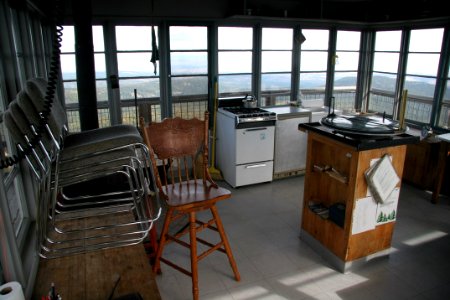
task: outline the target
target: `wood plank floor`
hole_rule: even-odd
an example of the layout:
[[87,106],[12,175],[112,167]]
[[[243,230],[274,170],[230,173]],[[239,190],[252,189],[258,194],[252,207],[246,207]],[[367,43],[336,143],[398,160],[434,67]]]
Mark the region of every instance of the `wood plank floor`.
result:
[[120,280],[115,291],[113,298],[136,292],[140,293],[143,299],[161,299],[146,253],[142,244],[111,249],[101,250],[89,253],[67,256],[62,258],[46,259],[41,259],[33,295],[33,299],[41,299],[41,295],[47,295],[52,282],[54,282],[56,290],[64,300],[77,299],[82,299],[89,300],[100,299],[104,300],[108,299],[119,276]]

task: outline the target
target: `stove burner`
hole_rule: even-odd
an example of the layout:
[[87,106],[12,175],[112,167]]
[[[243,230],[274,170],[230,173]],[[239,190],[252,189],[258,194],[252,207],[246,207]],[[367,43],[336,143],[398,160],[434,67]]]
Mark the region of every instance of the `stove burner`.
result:
[[225,107],[221,109],[223,109],[241,118],[259,117],[268,116],[275,116],[276,114],[260,108],[255,108],[235,107]]
[[276,119],[276,113],[272,112],[259,108],[247,108],[240,106],[232,106],[230,107],[224,107],[218,108],[230,116],[235,117],[236,126],[242,126],[238,124],[242,124],[245,123],[249,125],[254,123],[256,127],[257,123],[261,125],[265,124],[270,125],[274,125],[272,124]]
[[222,108],[234,114],[239,115],[249,114],[258,113],[267,113],[269,112],[265,110],[260,108],[254,108],[236,107],[226,107]]

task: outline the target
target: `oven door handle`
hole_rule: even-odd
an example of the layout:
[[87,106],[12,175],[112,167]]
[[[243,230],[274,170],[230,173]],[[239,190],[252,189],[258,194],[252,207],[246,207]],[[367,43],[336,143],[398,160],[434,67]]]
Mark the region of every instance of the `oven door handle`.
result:
[[247,129],[244,131],[256,131],[267,130],[267,127],[257,127],[259,128],[253,128]]
[[263,163],[259,164],[247,165],[245,167],[246,169],[255,168],[262,167],[266,167],[267,165]]

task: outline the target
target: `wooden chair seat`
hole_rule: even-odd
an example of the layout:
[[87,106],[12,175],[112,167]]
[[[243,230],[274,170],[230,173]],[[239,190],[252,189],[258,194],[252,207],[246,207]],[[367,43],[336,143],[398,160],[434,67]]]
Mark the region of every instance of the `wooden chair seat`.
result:
[[[140,121],[144,140],[149,149],[160,197],[166,201],[167,209],[163,227],[161,233],[153,267],[154,273],[161,273],[160,262],[167,264],[192,278],[192,290],[194,299],[199,299],[198,276],[197,262],[217,250],[226,254],[236,280],[240,281],[240,276],[216,206],[216,202],[232,197],[230,191],[217,185],[212,179],[208,170],[208,113],[205,113],[205,119],[201,121],[197,119],[184,120],[179,118],[166,119],[159,123],[146,125],[142,117]],[[190,258],[191,268],[188,270],[171,261],[169,257],[162,257],[164,247],[170,242],[175,242],[180,245],[190,249]],[[213,244],[197,236],[197,234],[206,229],[216,231],[220,237],[220,242]],[[188,223],[175,234],[169,234],[169,228],[172,222],[180,219],[184,216],[188,216]],[[210,210],[212,218],[207,221],[198,220],[196,216],[197,212]],[[197,252],[197,242],[207,246],[207,250],[199,254]],[[180,238],[189,233],[189,243]],[[197,161],[199,154],[202,159]]]
[[179,184],[164,186],[163,188],[164,192],[167,197],[167,204],[171,206],[184,206],[192,207],[204,204],[203,202],[216,202],[231,197],[231,192],[224,188],[214,186],[210,184],[203,184],[202,180],[198,179],[196,180],[190,180]]

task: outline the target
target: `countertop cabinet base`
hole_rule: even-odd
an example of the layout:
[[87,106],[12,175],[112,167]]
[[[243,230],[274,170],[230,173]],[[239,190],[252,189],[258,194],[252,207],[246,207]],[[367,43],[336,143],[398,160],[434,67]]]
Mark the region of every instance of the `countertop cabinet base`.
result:
[[[366,198],[368,188],[365,177],[365,172],[370,166],[370,162],[380,158],[386,154],[392,156],[392,164],[399,178],[402,178],[406,149],[406,145],[399,145],[361,151],[351,146],[315,132],[308,131],[307,160],[304,189],[304,202],[302,214],[301,233],[301,238],[313,247],[341,272],[345,272],[372,258],[387,255],[391,246],[391,242],[394,229],[395,221],[377,225],[374,229],[366,230],[352,235],[353,217],[357,201]],[[340,203],[345,205],[345,214],[343,228],[329,219],[323,218],[309,207],[311,203],[320,203],[327,207]],[[335,170],[329,173],[324,170]],[[400,182],[396,188],[400,188]]]

